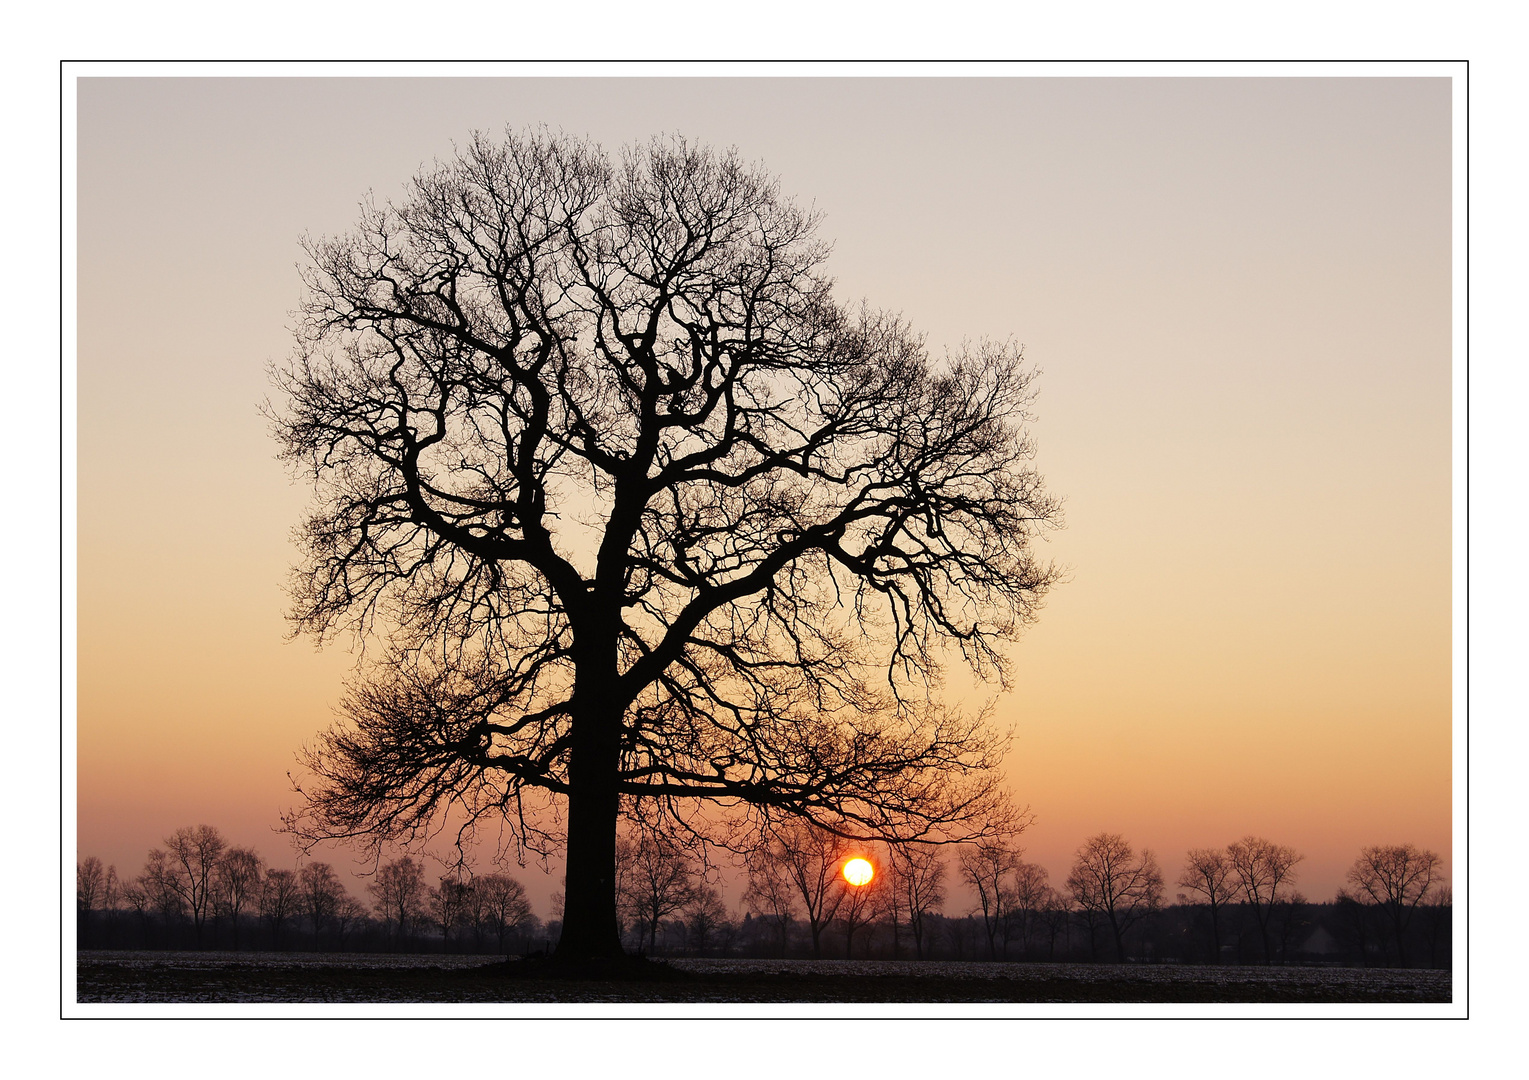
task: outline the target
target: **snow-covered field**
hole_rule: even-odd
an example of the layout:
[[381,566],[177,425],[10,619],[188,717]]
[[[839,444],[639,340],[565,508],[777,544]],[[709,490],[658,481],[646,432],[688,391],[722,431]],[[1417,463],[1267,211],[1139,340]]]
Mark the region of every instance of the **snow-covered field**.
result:
[[1002,962],[702,959],[681,958],[670,961],[674,966],[699,973],[862,975],[1043,981],[1060,980],[1083,983],[1147,982],[1188,985],[1239,985],[1249,983],[1340,986],[1378,989],[1423,987],[1448,989],[1451,981],[1449,971],[1407,970],[1376,968],[1279,967],[1232,966],[1214,967],[1179,965],[1054,964]]
[[913,961],[673,959],[670,964],[693,977],[679,982],[611,983],[508,979],[491,973],[475,976],[473,969],[501,962],[496,956],[324,953],[84,952],[78,954],[77,1000],[83,1003],[205,1002],[329,1003],[404,1002],[790,1002],[876,1002],[1449,1002],[1452,976],[1446,971],[1339,968],[1196,967],[1173,965],[1107,965]]

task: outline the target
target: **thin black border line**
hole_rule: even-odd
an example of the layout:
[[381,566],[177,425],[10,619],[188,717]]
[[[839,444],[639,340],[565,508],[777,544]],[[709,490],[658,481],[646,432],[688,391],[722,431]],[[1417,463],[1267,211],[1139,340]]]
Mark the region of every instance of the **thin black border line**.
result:
[[[1461,721],[1465,730],[1464,786],[1465,786],[1465,825],[1466,873],[1467,894],[1464,951],[1466,956],[1464,1017],[1424,1017],[1431,1020],[1470,1019],[1471,936],[1470,936],[1470,59],[1327,59],[1318,61],[1292,59],[1224,60],[1198,60],[1149,59],[1149,60],[1011,60],[978,59],[932,60],[928,59],[850,59],[850,60],[815,59],[809,61],[784,61],[779,59],[697,60],[697,59],[642,59],[630,62],[629,60],[408,60],[341,59],[299,61],[314,66],[340,64],[571,64],[571,63],[639,63],[639,64],[756,64],[806,63],[810,65],[844,64],[1239,64],[1252,66],[1276,64],[1313,63],[1333,66],[1334,64],[1462,64],[1464,67],[1461,85],[1465,94],[1464,131],[1464,357],[1462,359],[1465,393],[1464,459],[1465,461],[1464,555],[1465,596],[1464,716]],[[62,865],[65,853],[64,816],[64,570],[65,570],[64,510],[65,470],[63,469],[66,407],[64,394],[64,116],[65,81],[69,64],[228,64],[255,67],[288,62],[266,58],[257,60],[132,59],[133,60],[60,58],[58,87],[58,198],[59,198],[58,241],[59,269],[58,269],[59,307],[58,307],[58,330],[59,330],[59,851]],[[534,1018],[537,1020],[647,1020],[647,1019],[688,1019],[688,1020],[843,1021],[845,1017],[651,1017],[619,1016]],[[93,1017],[65,1017],[64,898],[61,896],[59,905],[59,1020],[93,1020]],[[1005,1021],[1093,1020],[1094,1021],[1124,1020],[1138,1017],[905,1017],[900,1020],[1005,1020]],[[1154,1017],[1160,1020],[1306,1020],[1306,1019],[1326,1019],[1326,1020],[1395,1019],[1374,1017]],[[455,1016],[356,1017],[354,1019],[431,1019],[496,1020],[518,1018]],[[339,1017],[314,1017],[315,1016],[271,1017],[217,1017],[214,1020],[332,1020]],[[176,1020],[188,1017],[136,1017],[143,1020]],[[1291,75],[1288,78],[1308,79],[1339,76]],[[1132,76],[1075,76],[1076,78],[1128,78]],[[779,76],[784,78],[809,78],[813,75]],[[484,78],[511,78],[516,76],[480,76]],[[585,76],[590,78],[615,78],[620,76]],[[950,78],[975,78],[980,76],[949,76]],[[1448,77],[1453,82],[1456,76],[1422,76],[1422,77]],[[1453,215],[1454,197],[1452,192],[1451,213]],[[1222,1004],[1259,1004],[1228,1002]],[[474,76],[441,76],[465,78]],[[1246,76],[1219,76],[1233,78]]]

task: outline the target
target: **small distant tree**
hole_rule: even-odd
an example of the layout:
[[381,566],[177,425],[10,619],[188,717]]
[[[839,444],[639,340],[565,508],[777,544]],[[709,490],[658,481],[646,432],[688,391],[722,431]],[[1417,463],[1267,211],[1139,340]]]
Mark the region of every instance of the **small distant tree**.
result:
[[486,926],[496,935],[499,953],[505,953],[506,938],[510,931],[526,923],[533,911],[523,885],[505,874],[490,874],[477,879],[476,886],[480,897]]
[[273,948],[279,950],[281,945],[282,932],[288,919],[292,918],[298,910],[300,893],[297,871],[284,869],[270,869],[263,879],[259,902],[260,915],[270,929]]
[[467,915],[472,885],[458,876],[447,875],[440,878],[437,885],[429,888],[427,895],[427,909],[436,927],[441,931],[443,949],[448,945],[452,931],[463,924]]
[[[842,875],[843,863],[856,856],[852,851],[839,865],[839,871],[834,877],[843,898],[837,906],[837,920],[845,932],[846,959],[853,959],[852,951],[855,934],[860,928],[873,928],[878,920],[885,914],[888,904],[888,881],[879,868],[870,881],[860,886],[850,885]],[[877,860],[871,860],[875,866]]]
[[395,948],[401,943],[411,924],[423,916],[427,889],[421,867],[413,858],[405,856],[379,867],[374,879],[367,887],[373,898],[375,912],[389,930]]
[[1435,886],[1427,898],[1423,907],[1426,933],[1429,946],[1429,966],[1440,967],[1439,956],[1441,945],[1450,939],[1452,928],[1452,887],[1447,884],[1440,884]]
[[998,941],[1009,915],[1013,897],[1012,876],[1021,861],[1022,851],[1002,840],[993,840],[977,844],[961,846],[957,863],[963,880],[975,890],[984,931],[987,936],[989,959],[998,959]]
[[1237,882],[1242,899],[1254,916],[1259,929],[1265,964],[1271,963],[1270,919],[1277,905],[1293,887],[1296,875],[1293,867],[1305,857],[1290,847],[1275,844],[1266,839],[1250,835],[1229,845],[1227,849],[1227,858]]
[[108,865],[102,882],[101,905],[106,925],[106,934],[108,945],[112,939],[119,904],[122,898],[122,886],[114,865]]
[[1064,951],[1070,948],[1070,933],[1073,909],[1070,897],[1048,886],[1040,915],[1042,926],[1047,936],[1047,960],[1055,960],[1057,939],[1062,938],[1064,945]]
[[1096,920],[1107,922],[1113,937],[1117,960],[1124,963],[1126,957],[1124,939],[1126,932],[1144,917],[1158,910],[1162,903],[1163,879],[1154,855],[1145,849],[1138,856],[1130,844],[1119,834],[1102,833],[1088,839],[1079,848],[1067,885],[1072,897],[1085,916],[1090,928],[1091,948]]
[[717,947],[724,938],[728,936],[730,916],[719,890],[709,885],[697,884],[683,910],[683,915],[687,942],[691,950],[697,955],[705,955]]
[[1051,891],[1048,872],[1045,867],[1033,863],[1021,861],[1014,869],[1012,876],[1011,899],[1009,914],[1009,926],[1018,925],[1021,953],[1028,954],[1033,930],[1038,924],[1043,910]]
[[623,916],[634,921],[648,942],[647,951],[651,953],[656,947],[658,929],[663,919],[679,912],[694,898],[696,886],[695,873],[688,857],[671,838],[655,833],[643,832],[623,837],[618,843],[616,873],[618,909]]
[[811,939],[814,958],[821,958],[821,934],[837,914],[837,908],[846,896],[837,877],[848,850],[845,841],[835,834],[804,821],[789,821],[777,827],[753,855],[753,859],[775,864],[770,873],[777,873],[789,883],[796,896],[801,899]]
[[103,885],[104,869],[98,857],[90,856],[77,864],[77,921],[80,946],[84,946],[89,935],[90,918],[99,903]]
[[143,872],[136,881],[145,899],[145,906],[159,914],[165,935],[164,946],[170,948],[175,927],[185,913],[184,900],[175,880],[175,874],[165,850],[156,848],[150,851]]
[[164,885],[175,892],[192,921],[197,948],[202,946],[204,922],[213,911],[214,881],[216,870],[227,844],[216,828],[203,824],[195,827],[181,828],[165,839]]
[[1218,849],[1191,849],[1187,855],[1185,866],[1178,880],[1178,887],[1189,890],[1204,899],[1209,907],[1212,942],[1212,963],[1219,963],[1221,956],[1221,939],[1219,929],[1219,910],[1234,899],[1238,888],[1236,875],[1225,851]]
[[337,949],[344,949],[347,931],[360,925],[367,918],[367,908],[346,890],[341,897],[334,913],[335,938]]
[[332,919],[345,893],[344,887],[329,864],[322,862],[311,862],[301,868],[298,877],[298,903],[302,912],[308,919],[313,930],[313,949],[318,952],[320,946],[320,936],[324,923]]
[[1298,947],[1302,937],[1311,927],[1308,899],[1298,890],[1291,890],[1276,903],[1270,920],[1273,928],[1272,938],[1277,942],[1279,955],[1287,962]]
[[104,874],[104,870],[100,859],[91,855],[77,865],[77,909],[81,916],[87,916],[96,909],[100,896]]
[[215,891],[219,909],[229,917],[232,929],[234,949],[239,949],[239,924],[242,913],[259,905],[265,861],[254,850],[245,848],[232,848],[224,853],[217,866],[215,876]]
[[1346,879],[1354,886],[1357,895],[1378,907],[1395,942],[1399,964],[1406,968],[1405,934],[1417,908],[1440,876],[1442,861],[1437,853],[1421,849],[1410,843],[1402,845],[1366,847],[1349,871]]
[[771,928],[779,943],[780,955],[783,959],[787,953],[790,927],[796,916],[795,889],[782,863],[768,857],[749,859],[747,863],[748,885],[742,901],[745,908]]
[[929,916],[940,909],[946,901],[944,882],[948,871],[940,848],[914,844],[895,844],[890,846],[890,859],[895,887],[899,893],[915,943],[915,955],[922,960],[928,935]]
[[1375,912],[1374,906],[1363,902],[1345,888],[1340,887],[1335,899],[1332,925],[1335,935],[1343,946],[1355,956],[1361,966],[1369,967],[1373,942],[1377,937],[1376,928],[1372,925]]

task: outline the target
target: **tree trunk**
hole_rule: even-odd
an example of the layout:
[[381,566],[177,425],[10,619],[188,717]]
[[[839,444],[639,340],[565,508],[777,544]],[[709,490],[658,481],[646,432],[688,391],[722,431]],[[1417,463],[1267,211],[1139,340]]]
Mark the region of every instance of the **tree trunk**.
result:
[[1118,963],[1125,963],[1125,956],[1122,930],[1112,910],[1109,914],[1110,925],[1115,943]]
[[615,878],[616,828],[619,802],[615,782],[619,764],[619,711],[596,701],[593,707],[575,712],[569,773],[570,785],[564,919],[561,936],[554,954],[560,960],[614,959],[624,957],[616,915]]

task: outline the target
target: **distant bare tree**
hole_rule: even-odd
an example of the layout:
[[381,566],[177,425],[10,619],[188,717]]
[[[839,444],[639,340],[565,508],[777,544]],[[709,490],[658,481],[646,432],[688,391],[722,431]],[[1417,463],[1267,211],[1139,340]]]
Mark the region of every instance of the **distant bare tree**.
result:
[[1022,954],[1029,954],[1032,932],[1041,920],[1042,913],[1052,891],[1049,882],[1049,873],[1046,868],[1037,864],[1021,861],[1015,867],[1012,874],[1011,899],[1009,910],[1009,924],[1018,923]]
[[944,883],[948,871],[942,851],[935,846],[912,844],[890,844],[890,859],[894,884],[906,912],[909,926],[914,938],[916,957],[923,960],[929,915],[942,907],[946,899]]
[[100,859],[91,855],[77,864],[77,910],[80,916],[86,917],[97,908],[104,878],[104,870]]
[[448,944],[452,931],[462,924],[467,914],[472,887],[470,883],[457,875],[450,874],[440,877],[437,885],[428,888],[426,898],[427,910],[434,923],[441,930],[443,948]]
[[309,920],[314,934],[313,949],[318,952],[320,946],[320,937],[323,924],[334,916],[346,891],[343,885],[329,864],[322,862],[310,862],[301,868],[298,875],[298,904],[301,911]]
[[[879,866],[870,881],[860,886],[849,885],[841,873],[836,876],[836,886],[841,891],[842,899],[837,906],[837,920],[845,932],[846,959],[852,959],[853,942],[856,931],[864,927],[872,927],[885,914],[888,902],[889,884],[887,877]],[[856,856],[851,852],[844,861]],[[878,860],[871,860],[874,867]]]
[[473,951],[480,954],[483,950],[484,935],[487,929],[488,917],[485,898],[480,888],[481,878],[472,877],[465,881],[465,888],[461,896],[462,906],[460,924],[471,929],[473,937]]
[[743,898],[745,908],[769,924],[778,938],[781,958],[786,957],[789,931],[796,914],[796,889],[783,863],[769,857],[752,857],[747,860],[748,886]]
[[958,865],[962,879],[975,890],[991,960],[999,957],[997,940],[1003,933],[1013,899],[1012,875],[1021,862],[1022,851],[1000,838],[972,845],[963,845],[959,850]]
[[1425,926],[1429,947],[1429,966],[1439,966],[1438,955],[1441,938],[1450,936],[1452,929],[1452,889],[1450,885],[1441,883],[1435,886],[1431,892],[1425,899],[1424,909],[1426,922]]
[[166,851],[156,847],[150,851],[143,871],[136,881],[145,898],[148,906],[159,913],[165,932],[165,947],[169,948],[177,923],[186,913],[185,901],[176,879],[176,872]]
[[216,869],[226,847],[226,842],[215,827],[203,824],[179,829],[165,840],[164,885],[175,892],[192,921],[197,948],[201,948],[204,922],[213,911],[214,881]]
[[716,947],[727,934],[730,915],[719,890],[703,883],[696,885],[683,911],[686,939],[690,949],[698,955],[705,955]]
[[1143,850],[1138,856],[1122,835],[1102,833],[1088,839],[1079,848],[1066,884],[1074,900],[1090,921],[1090,935],[1092,940],[1094,918],[1103,918],[1111,928],[1118,962],[1125,961],[1124,936],[1131,926],[1161,907],[1164,880],[1151,851]]
[[423,916],[427,889],[421,866],[411,857],[405,856],[379,867],[367,890],[373,895],[374,908],[385,927],[391,928],[394,947],[401,943],[411,924]]
[[118,906],[122,898],[122,886],[114,864],[107,867],[102,884],[101,903],[106,925],[106,937],[109,945],[113,935]]
[[1229,845],[1227,849],[1227,858],[1242,898],[1253,914],[1258,925],[1266,964],[1273,962],[1269,930],[1270,917],[1277,903],[1284,898],[1281,890],[1290,891],[1296,878],[1294,866],[1304,858],[1291,847],[1278,845],[1266,839],[1250,835]]
[[79,946],[83,948],[90,933],[90,917],[99,904],[103,886],[104,870],[100,859],[91,855],[77,865],[77,932]]
[[297,912],[300,900],[300,887],[296,871],[284,869],[270,869],[263,879],[259,903],[260,914],[270,928],[273,948],[280,950],[282,932],[288,919]]
[[1192,891],[1205,899],[1209,907],[1213,946],[1212,963],[1221,963],[1221,940],[1219,926],[1219,910],[1235,898],[1238,887],[1237,878],[1226,850],[1205,848],[1189,850],[1185,866],[1177,883],[1178,887]]
[[785,822],[772,832],[765,843],[752,854],[752,859],[775,864],[771,871],[783,877],[802,901],[811,940],[814,958],[821,958],[821,933],[836,916],[838,906],[846,896],[838,876],[849,850],[843,838],[803,821]]
[[688,856],[673,839],[662,834],[645,831],[622,837],[618,843],[616,868],[619,909],[624,916],[634,921],[647,940],[647,951],[651,953],[656,947],[658,929],[663,919],[678,912],[691,902],[696,890],[695,871]]
[[217,865],[215,879],[215,891],[221,912],[229,917],[233,932],[233,942],[236,952],[239,946],[239,924],[242,913],[246,910],[258,906],[265,867],[262,857],[252,849],[232,848],[225,852]]
[[1064,940],[1064,950],[1070,949],[1070,933],[1072,921],[1073,907],[1070,897],[1053,888],[1048,886],[1041,911],[1041,924],[1047,935],[1047,960],[1055,959],[1056,944],[1059,937]]
[[336,948],[344,949],[347,930],[361,923],[367,916],[367,908],[357,899],[346,890],[341,897],[333,915],[336,937]]
[[477,892],[482,898],[486,925],[496,934],[499,952],[504,954],[506,938],[511,930],[525,923],[533,912],[524,885],[505,874],[488,874],[476,880]]
[[1404,936],[1416,909],[1440,876],[1442,861],[1439,854],[1408,844],[1364,848],[1346,877],[1359,895],[1377,906],[1383,913],[1397,947],[1399,964],[1407,967]]
[[1302,937],[1311,928],[1309,901],[1299,890],[1292,889],[1276,902],[1270,920],[1274,932],[1271,936],[1277,943],[1279,955],[1286,963],[1296,951]]

